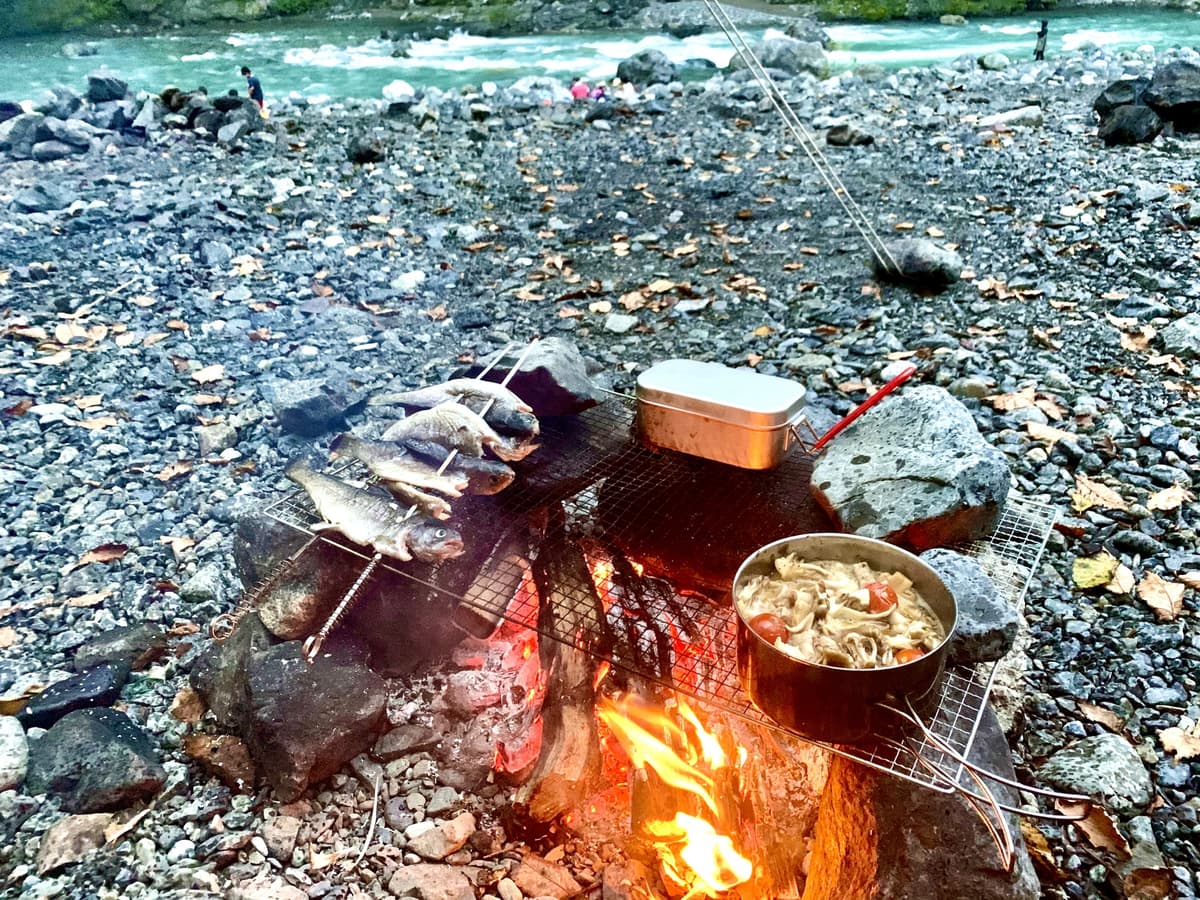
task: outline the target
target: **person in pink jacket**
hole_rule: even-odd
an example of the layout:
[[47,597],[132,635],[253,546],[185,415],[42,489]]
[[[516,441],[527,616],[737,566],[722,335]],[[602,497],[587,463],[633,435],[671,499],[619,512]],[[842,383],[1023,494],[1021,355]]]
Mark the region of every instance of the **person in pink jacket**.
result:
[[573,79],[570,89],[571,97],[575,100],[587,100],[590,94],[590,90],[587,84],[582,81],[579,77]]

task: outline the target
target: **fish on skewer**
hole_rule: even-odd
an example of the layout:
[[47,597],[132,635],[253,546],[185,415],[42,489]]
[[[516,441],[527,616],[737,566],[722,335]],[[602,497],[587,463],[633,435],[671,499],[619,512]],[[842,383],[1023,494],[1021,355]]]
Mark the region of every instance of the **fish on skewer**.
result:
[[[467,493],[478,495],[494,495],[505,489],[515,480],[516,472],[504,462],[484,457],[472,457],[459,454],[455,458],[446,474],[465,477],[468,482]],[[402,446],[417,456],[430,462],[435,466],[440,466],[451,452],[441,445],[432,441],[405,440]]]
[[410,391],[375,395],[367,401],[371,405],[401,405],[412,408],[430,409],[448,402],[456,402],[481,415],[500,434],[524,440],[531,440],[539,434],[540,428],[532,408],[506,386],[479,379],[460,378]]
[[522,459],[538,447],[501,437],[482,417],[459,403],[445,403],[435,408],[422,410],[396,422],[383,433],[384,440],[401,442],[416,441],[432,441],[448,449],[456,450],[465,456],[481,457],[486,446],[499,458],[507,462]]
[[419,516],[406,517],[407,510],[389,497],[356,487],[314,470],[303,459],[288,466],[285,475],[305,489],[323,520],[314,530],[336,530],[350,540],[372,548],[378,553],[403,561],[417,559],[423,562],[433,563],[461,555],[465,548],[460,534],[451,528]]
[[436,466],[429,464],[409,451],[401,444],[383,441],[371,441],[345,432],[334,439],[330,449],[332,458],[347,456],[361,461],[369,470],[383,481],[408,485],[419,489],[435,491],[448,497],[456,498],[461,496],[468,486],[468,480],[464,473],[451,471],[439,473]]
[[434,494],[428,493],[409,483],[381,479],[380,483],[385,487],[398,499],[410,505],[414,505],[424,514],[439,520],[446,520],[450,518],[452,510],[449,502],[445,499]]

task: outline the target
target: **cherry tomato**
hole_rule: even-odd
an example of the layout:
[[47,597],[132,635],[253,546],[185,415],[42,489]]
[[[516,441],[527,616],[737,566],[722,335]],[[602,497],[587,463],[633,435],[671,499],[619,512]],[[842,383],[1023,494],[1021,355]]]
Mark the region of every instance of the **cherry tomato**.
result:
[[895,652],[895,659],[897,664],[903,664],[911,662],[925,655],[925,651],[919,648],[908,648]]
[[888,584],[884,582],[871,582],[864,585],[869,595],[869,612],[874,613],[886,612],[896,606],[898,602],[898,597],[894,589]]
[[749,620],[748,624],[751,629],[769,643],[773,644],[778,640],[786,641],[788,637],[788,632],[785,624],[779,616],[771,613],[762,613]]

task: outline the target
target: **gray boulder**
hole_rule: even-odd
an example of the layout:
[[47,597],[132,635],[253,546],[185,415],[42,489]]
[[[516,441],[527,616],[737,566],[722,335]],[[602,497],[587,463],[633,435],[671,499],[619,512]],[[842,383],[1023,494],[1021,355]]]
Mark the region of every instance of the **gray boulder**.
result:
[[21,115],[25,112],[19,103],[13,101],[0,100],[0,124]]
[[217,130],[217,139],[219,143],[228,146],[236,145],[250,130],[250,126],[244,120],[238,119],[223,125]]
[[54,183],[48,182],[40,182],[17,193],[13,199],[13,203],[18,210],[30,213],[55,211],[64,209],[77,199],[70,191]]
[[816,18],[804,18],[789,23],[784,31],[786,36],[805,43],[814,43],[826,49],[830,46],[832,42],[828,34]]
[[874,136],[868,132],[852,124],[841,124],[831,128],[826,132],[825,139],[827,144],[831,146],[863,146],[873,144],[875,140]]
[[[808,73],[820,78],[828,77],[829,72],[829,59],[820,43],[803,41],[788,37],[766,39],[755,48],[755,53],[764,67],[794,74]],[[728,67],[735,71],[746,67],[740,56],[735,54]]]
[[262,386],[261,391],[264,397],[272,406],[281,427],[286,431],[309,437],[315,437],[337,427],[344,427],[346,414],[364,402],[366,395],[360,388],[353,386],[345,379],[331,377],[316,379],[279,379]]
[[1165,351],[1182,357],[1195,358],[1200,357],[1200,313],[1190,313],[1174,322],[1159,333]]
[[36,111],[45,115],[63,119],[67,119],[83,107],[83,99],[73,91],[64,87],[56,87],[44,93],[36,107]]
[[1004,455],[981,438],[970,412],[941,387],[920,386],[886,399],[831,442],[814,466],[812,481],[815,498],[850,532],[909,545],[919,551],[984,537],[989,534],[1000,514],[1009,488],[1009,471]]
[[1162,131],[1163,123],[1158,114],[1150,107],[1138,105],[1124,105],[1112,110],[1102,122],[1098,130],[1098,135],[1106,146],[1129,145],[1152,142]]
[[12,150],[23,146],[28,157],[28,150],[33,144],[38,130],[45,117],[39,113],[23,113],[0,123],[0,150]]
[[1162,119],[1170,121],[1178,132],[1200,132],[1200,65],[1186,60],[1179,60],[1157,68],[1144,94],[1144,101],[1156,111]]
[[158,793],[165,781],[165,772],[160,764],[151,737],[122,713],[106,707],[71,712],[30,745],[28,770],[24,790],[30,794],[48,793],[60,797],[63,810],[86,813],[121,809]]
[[28,762],[28,742],[23,728],[19,720],[11,716],[0,716],[0,792],[17,789],[25,779]]
[[119,627],[103,632],[80,646],[76,651],[72,664],[78,673],[103,663],[121,663],[136,671],[142,669],[150,662],[160,657],[166,652],[167,640],[165,632],[161,626],[149,623]]
[[88,81],[87,100],[93,103],[99,103],[107,101],[124,99],[129,87],[126,82],[112,75],[101,72],[88,75]]
[[[536,416],[560,416],[573,414],[596,405],[599,401],[598,393],[589,380],[585,362],[576,346],[565,338],[546,338],[536,343],[509,384],[510,388],[534,409]],[[487,376],[488,380],[501,381],[526,350],[518,346],[497,362],[498,353],[491,354],[466,369],[456,373],[458,377],[475,377],[491,364],[496,363]]]
[[366,135],[359,135],[352,138],[348,146],[347,155],[350,161],[356,164],[366,164],[382,162],[386,157],[386,147],[382,141],[377,138]]
[[1012,648],[1020,623],[1018,611],[999,594],[994,583],[975,559],[947,549],[934,549],[921,554],[920,558],[939,575],[956,601],[958,620],[948,651],[949,662],[955,664],[972,664],[999,660]]
[[1129,742],[1118,734],[1104,733],[1086,738],[1073,745],[1054,754],[1038,771],[1038,779],[1045,784],[1066,791],[1086,795],[1120,815],[1135,814],[1148,806],[1154,795],[1150,778],[1139,756]]
[[884,279],[904,281],[920,288],[938,291],[945,289],[959,280],[963,267],[963,261],[957,252],[941,247],[929,240],[921,238],[909,238],[887,243],[887,247],[899,270],[898,272],[884,266],[878,258],[872,260],[876,276]]
[[221,268],[229,264],[234,255],[234,251],[227,243],[213,240],[206,240],[201,243],[198,254],[201,261],[207,266],[214,268]]
[[80,152],[80,149],[56,140],[48,140],[34,144],[31,151],[32,158],[39,162],[48,162],[63,159]]
[[642,51],[623,61],[618,65],[617,76],[624,81],[642,87],[653,84],[668,84],[676,79],[676,67],[662,51],[650,49]]
[[38,128],[36,135],[36,141],[58,141],[73,147],[85,150],[89,148],[93,137],[100,132],[95,127],[80,119],[63,120],[52,117],[46,117]]
[[1011,60],[1005,54],[998,52],[993,52],[981,56],[978,60],[978,65],[983,69],[989,71],[1000,71],[1005,69],[1011,64]]
[[1092,105],[1094,110],[1102,121],[1112,112],[1119,107],[1127,105],[1134,105],[1143,103],[1144,94],[1150,83],[1150,78],[1134,78],[1132,79],[1120,79],[1108,84],[1094,100]]

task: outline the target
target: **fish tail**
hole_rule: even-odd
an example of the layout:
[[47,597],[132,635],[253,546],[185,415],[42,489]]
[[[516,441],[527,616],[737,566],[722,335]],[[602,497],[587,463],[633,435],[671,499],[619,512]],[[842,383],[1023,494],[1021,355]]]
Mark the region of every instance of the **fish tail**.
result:
[[313,471],[306,458],[300,457],[290,463],[285,470],[285,476],[298,483],[302,483],[304,476],[311,473]]
[[329,448],[331,457],[336,457],[349,454],[353,455],[355,447],[359,445],[359,439],[351,433],[347,432],[336,436],[331,443]]

